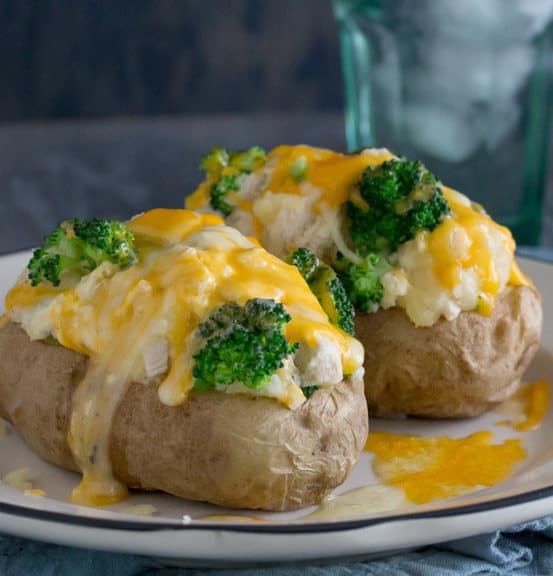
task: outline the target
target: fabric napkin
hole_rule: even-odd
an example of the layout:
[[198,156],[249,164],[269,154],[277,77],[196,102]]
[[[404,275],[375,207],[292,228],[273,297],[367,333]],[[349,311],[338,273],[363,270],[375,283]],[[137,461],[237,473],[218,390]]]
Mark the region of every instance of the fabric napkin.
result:
[[399,554],[370,561],[342,562],[329,565],[277,565],[269,567],[225,570],[223,566],[213,569],[169,568],[152,559],[51,545],[7,536],[0,536],[0,575],[5,576],[74,576],[96,576],[101,574],[123,576],[343,576],[357,575],[378,576],[390,575],[415,576],[531,575],[535,576],[553,574],[553,516],[492,533],[458,540],[426,548],[413,552]]

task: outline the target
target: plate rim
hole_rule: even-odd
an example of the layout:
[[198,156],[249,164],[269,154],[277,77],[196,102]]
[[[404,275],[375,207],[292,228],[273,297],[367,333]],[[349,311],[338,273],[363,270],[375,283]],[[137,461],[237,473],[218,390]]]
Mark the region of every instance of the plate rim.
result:
[[[189,522],[174,520],[148,519],[150,521],[95,517],[20,505],[0,499],[0,513],[24,519],[50,522],[60,525],[71,525],[86,528],[113,529],[133,532],[182,531],[220,531],[240,533],[285,534],[305,534],[321,532],[341,532],[367,528],[383,524],[402,521],[432,519],[461,516],[504,509],[530,502],[537,502],[553,497],[553,480],[550,484],[525,491],[475,502],[413,512],[377,516],[370,518],[352,518],[345,520],[301,523],[297,521],[277,523],[199,522],[193,520]],[[520,258],[541,263],[553,270],[553,261],[536,255],[520,254]],[[30,250],[24,249],[0,254],[0,261],[7,257],[22,255]]]
[[85,528],[95,528],[121,530],[134,532],[181,531],[220,531],[246,533],[281,534],[304,534],[322,532],[341,532],[366,528],[383,524],[401,521],[454,517],[504,509],[530,502],[536,502],[553,497],[553,483],[542,487],[528,491],[474,503],[409,513],[378,516],[371,518],[340,520],[333,522],[310,522],[302,524],[297,521],[285,523],[262,523],[200,522],[194,521],[178,523],[178,520],[166,521],[160,520],[150,521],[107,518],[80,515],[46,509],[29,507],[0,500],[0,513],[25,519],[51,522],[56,524],[77,526]]

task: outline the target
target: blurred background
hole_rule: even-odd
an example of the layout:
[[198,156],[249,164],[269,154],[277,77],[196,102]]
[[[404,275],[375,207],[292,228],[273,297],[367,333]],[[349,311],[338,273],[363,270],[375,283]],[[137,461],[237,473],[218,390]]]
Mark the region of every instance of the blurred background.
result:
[[338,37],[330,0],[121,0],[1,0],[0,5],[0,52],[2,75],[0,86],[0,120],[17,120],[138,115],[197,114],[268,111],[341,111],[342,91]]
[[[453,116],[449,108],[439,110],[431,129],[419,128],[428,118],[429,110],[416,108],[423,84],[441,105],[448,97],[446,83],[457,93],[475,67],[452,69],[446,61],[419,57],[424,54],[443,54],[443,38],[449,41],[453,30],[464,26],[481,34],[488,44],[479,44],[475,58],[491,49],[511,62],[500,77],[512,78],[520,59],[508,53],[487,27],[531,30],[528,42],[548,28],[553,10],[553,0],[510,0],[512,23],[496,19],[509,13],[500,0],[419,0],[333,0],[117,0],[0,0],[0,203],[1,253],[33,246],[63,217],[99,215],[122,218],[155,205],[177,207],[202,179],[196,168],[201,156],[216,144],[238,149],[257,144],[268,148],[281,143],[306,143],[345,150],[360,144],[388,145],[400,153],[421,158],[447,182],[463,189],[476,185],[471,159],[482,158],[481,149],[460,146],[459,130],[468,125],[464,116]],[[506,83],[498,84],[496,59],[473,80],[481,96],[469,102],[471,123],[490,136],[478,117],[499,110],[494,126],[504,127],[512,110],[505,110]],[[415,70],[423,80],[404,101],[417,111],[408,127],[425,137],[416,143],[407,132],[395,130],[392,86]],[[546,183],[545,201],[532,206],[544,216],[542,229],[532,227],[531,241],[553,245],[553,195],[550,163],[539,171]],[[522,114],[514,146],[501,153],[500,162],[511,165],[527,141]],[[458,149],[467,149],[467,163],[452,171],[434,151],[450,150],[453,159]],[[527,164],[522,159],[508,180],[520,191]],[[501,216],[501,192],[487,199],[494,214]],[[548,142],[551,138],[546,117],[533,121]],[[553,97],[547,90],[540,97],[549,111],[553,106]],[[420,37],[427,43],[429,33],[435,50],[420,51]],[[481,85],[500,87],[482,100]],[[399,36],[416,39],[418,44],[402,45]],[[444,68],[457,83],[444,80]],[[517,200],[512,209],[520,212],[523,201]],[[346,141],[344,106],[349,125]],[[434,75],[441,83],[425,82]],[[466,52],[461,43],[456,53]]]

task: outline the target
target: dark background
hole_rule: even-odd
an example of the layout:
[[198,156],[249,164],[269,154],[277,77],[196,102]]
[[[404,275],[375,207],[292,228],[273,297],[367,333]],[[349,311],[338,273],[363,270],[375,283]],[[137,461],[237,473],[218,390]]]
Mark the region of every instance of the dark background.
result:
[[[0,254],[36,245],[49,230],[64,218],[102,216],[124,219],[153,206],[179,207],[202,178],[196,167],[202,156],[215,144],[236,148],[260,145],[269,148],[282,143],[302,143],[345,149],[340,53],[331,0],[0,0]],[[542,242],[553,246],[553,188],[551,184],[546,207]]]
[[194,114],[268,111],[341,110],[342,92],[337,33],[329,0],[0,0],[0,120],[8,121],[53,118],[175,114]]

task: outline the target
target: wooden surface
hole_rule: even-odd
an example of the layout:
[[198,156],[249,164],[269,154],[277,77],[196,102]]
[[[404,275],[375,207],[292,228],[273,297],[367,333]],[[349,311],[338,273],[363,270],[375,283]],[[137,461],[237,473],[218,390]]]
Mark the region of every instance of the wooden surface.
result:
[[[178,117],[149,119],[116,119],[107,121],[71,122],[0,126],[0,252],[9,252],[33,246],[62,219],[78,216],[86,217],[99,216],[123,218],[155,206],[181,207],[185,196],[195,188],[203,176],[196,168],[202,156],[214,145],[240,148],[257,145],[269,148],[282,143],[303,143],[345,149],[342,114],[301,114]],[[551,185],[545,210],[544,243],[553,246],[553,192]]]

